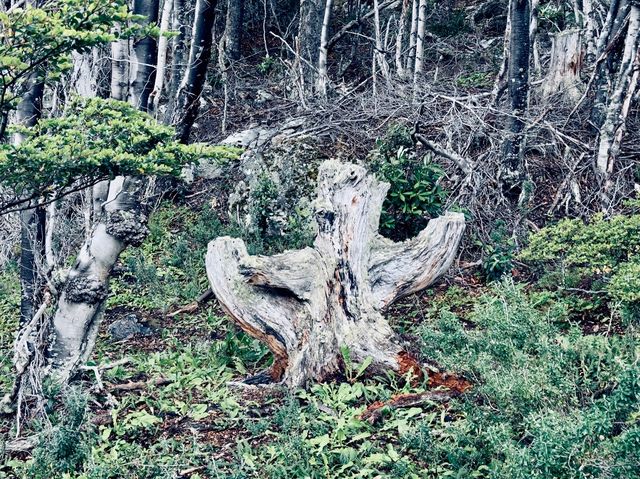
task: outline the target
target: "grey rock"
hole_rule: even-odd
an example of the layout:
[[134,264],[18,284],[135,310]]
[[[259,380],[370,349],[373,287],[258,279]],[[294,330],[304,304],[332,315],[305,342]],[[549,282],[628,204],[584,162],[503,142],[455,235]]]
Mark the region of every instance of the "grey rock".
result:
[[117,341],[128,339],[136,335],[142,335],[146,336],[151,334],[151,329],[148,327],[140,323],[138,317],[134,314],[127,314],[124,318],[116,320],[108,326],[107,330],[112,340]]

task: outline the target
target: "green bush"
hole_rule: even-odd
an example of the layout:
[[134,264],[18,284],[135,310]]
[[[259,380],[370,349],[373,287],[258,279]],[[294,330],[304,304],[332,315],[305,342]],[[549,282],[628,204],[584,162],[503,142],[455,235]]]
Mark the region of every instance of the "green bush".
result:
[[419,157],[414,150],[409,131],[405,126],[396,125],[391,127],[384,138],[378,140],[376,147],[369,155],[372,168],[378,178],[389,183],[390,187],[382,210],[380,229],[381,233],[394,239],[405,239],[413,236],[423,229],[431,218],[441,213],[446,193],[439,184],[443,173],[441,168],[431,160],[429,156]]
[[577,327],[564,332],[555,325],[563,314],[563,308],[540,311],[521,289],[510,283],[503,283],[491,294],[484,297],[464,324],[452,313],[443,312],[436,324],[424,326],[422,333],[424,354],[452,370],[463,372],[475,385],[450,413],[460,416],[442,431],[433,431],[432,442],[412,438],[413,443],[427,446],[426,454],[456,477],[527,478],[636,478],[640,469],[636,447],[639,433],[638,410],[640,403],[640,366],[638,362],[639,341],[633,329],[625,336],[585,336]]
[[39,442],[32,454],[33,459],[28,468],[27,477],[35,479],[44,479],[61,478],[66,474],[80,471],[91,452],[91,447],[96,438],[87,415],[87,405],[88,397],[78,388],[68,388],[63,395],[63,409],[53,417],[58,422],[51,429],[47,429],[40,435]]
[[4,390],[9,384],[11,380],[11,350],[15,332],[18,326],[20,298],[20,291],[17,267],[16,263],[9,263],[0,274],[0,390]]
[[513,237],[509,235],[505,223],[501,220],[497,220],[490,234],[490,238],[488,242],[476,241],[476,244],[481,247],[482,253],[482,271],[486,279],[490,281],[497,280],[512,270],[516,251],[516,245]]
[[619,215],[609,219],[598,213],[587,223],[577,219],[564,220],[554,225],[546,227],[531,236],[529,246],[521,253],[520,258],[536,266],[554,271],[552,280],[546,283],[554,283],[563,288],[576,288],[588,291],[597,291],[592,296],[605,294],[613,308],[620,306],[626,319],[634,319],[638,317],[636,313],[640,304],[640,224],[640,214]]

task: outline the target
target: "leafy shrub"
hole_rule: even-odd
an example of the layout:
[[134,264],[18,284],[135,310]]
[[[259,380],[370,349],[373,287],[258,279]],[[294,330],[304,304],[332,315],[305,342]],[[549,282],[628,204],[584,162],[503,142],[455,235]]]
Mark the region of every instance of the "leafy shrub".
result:
[[91,446],[95,438],[87,417],[87,396],[81,390],[74,388],[68,388],[63,396],[64,404],[63,410],[57,415],[58,423],[53,428],[42,433],[38,444],[33,452],[33,461],[28,469],[28,477],[36,479],[62,478],[65,474],[79,471],[91,453]]
[[413,439],[413,443],[426,445],[426,455],[458,477],[537,478],[637,477],[640,464],[634,446],[639,430],[637,415],[640,398],[640,368],[637,361],[638,339],[633,330],[623,337],[585,336],[576,327],[563,332],[555,325],[563,314],[563,308],[540,311],[521,289],[510,283],[503,283],[482,299],[467,321],[475,326],[470,330],[454,315],[445,311],[435,323],[422,328],[423,352],[449,369],[463,372],[475,384],[451,413],[460,416],[442,431],[434,430],[432,443]]
[[577,219],[564,220],[554,225],[544,228],[531,236],[529,246],[521,254],[521,258],[535,265],[563,272],[563,275],[553,274],[555,279],[562,288],[574,288],[578,286],[605,293],[614,305],[621,305],[628,318],[634,317],[640,302],[640,218],[638,214],[616,216],[609,219],[598,213],[587,223]]
[[490,234],[490,240],[486,243],[479,241],[475,242],[482,248],[482,270],[485,277],[490,281],[498,280],[504,275],[512,270],[515,257],[516,247],[515,241],[508,233],[505,222],[501,220],[497,220],[495,225]]
[[391,127],[385,137],[377,141],[376,148],[370,155],[373,170],[378,178],[389,183],[390,187],[383,205],[380,229],[383,234],[394,239],[405,239],[416,234],[425,227],[431,217],[437,216],[441,212],[446,193],[440,185],[442,170],[438,165],[432,162],[429,156],[419,158],[414,150],[409,131],[405,126],[396,125]]
[[462,75],[456,78],[456,84],[461,87],[466,88],[479,88],[491,86],[493,79],[494,74],[491,72],[474,72],[464,75]]

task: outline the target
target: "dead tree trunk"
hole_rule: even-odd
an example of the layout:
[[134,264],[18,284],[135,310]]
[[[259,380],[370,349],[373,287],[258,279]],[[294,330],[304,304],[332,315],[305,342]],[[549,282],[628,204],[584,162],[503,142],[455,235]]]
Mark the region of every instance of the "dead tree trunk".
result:
[[273,256],[249,256],[243,240],[226,237],[218,238],[210,243],[206,260],[207,274],[214,293],[233,321],[250,335],[266,343],[274,354],[274,363],[270,370],[247,381],[279,382],[291,387],[303,386],[309,381],[322,381],[340,370],[340,350],[346,346],[352,360],[358,363],[370,361],[371,371],[392,370],[402,374],[412,369],[418,374],[417,364],[405,351],[402,343],[381,312],[397,299],[426,288],[446,271],[455,257],[465,226],[463,214],[449,213],[434,220],[414,239],[399,244],[378,235],[380,211],[389,185],[378,181],[361,166],[329,160],[321,165],[318,176],[318,198],[314,209],[318,231],[314,246]]
[[581,96],[581,92],[579,86],[582,82],[580,76],[582,61],[582,43],[581,39],[582,35],[580,30],[567,30],[552,36],[552,43],[549,67],[543,86],[543,95],[548,98],[551,95],[558,92],[562,92],[565,97],[575,102],[579,100]]

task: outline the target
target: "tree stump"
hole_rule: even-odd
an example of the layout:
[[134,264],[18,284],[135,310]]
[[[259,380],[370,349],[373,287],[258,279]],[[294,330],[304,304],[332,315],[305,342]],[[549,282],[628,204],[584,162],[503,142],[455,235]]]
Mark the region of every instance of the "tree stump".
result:
[[340,371],[342,347],[348,348],[350,358],[356,363],[370,361],[369,371],[392,370],[402,374],[412,369],[419,374],[416,361],[406,353],[400,340],[383,316],[382,311],[399,298],[424,289],[445,273],[455,257],[465,226],[464,217],[461,213],[448,213],[429,222],[428,226],[413,239],[398,244],[378,234],[380,213],[389,185],[377,180],[361,166],[329,160],[321,164],[318,175],[318,197],[314,206],[318,233],[312,247],[271,256],[250,256],[241,238],[220,237],[209,243],[206,261],[206,268],[212,291],[232,320],[251,336],[266,343],[275,356],[273,366],[267,371],[247,380],[247,382],[280,382],[289,387],[302,387],[309,381],[321,381]]
[[580,77],[582,64],[582,30],[567,30],[551,36],[552,43],[549,67],[542,89],[545,100],[555,93],[562,92],[566,97],[575,102],[579,100],[582,93],[580,89],[582,82]]

